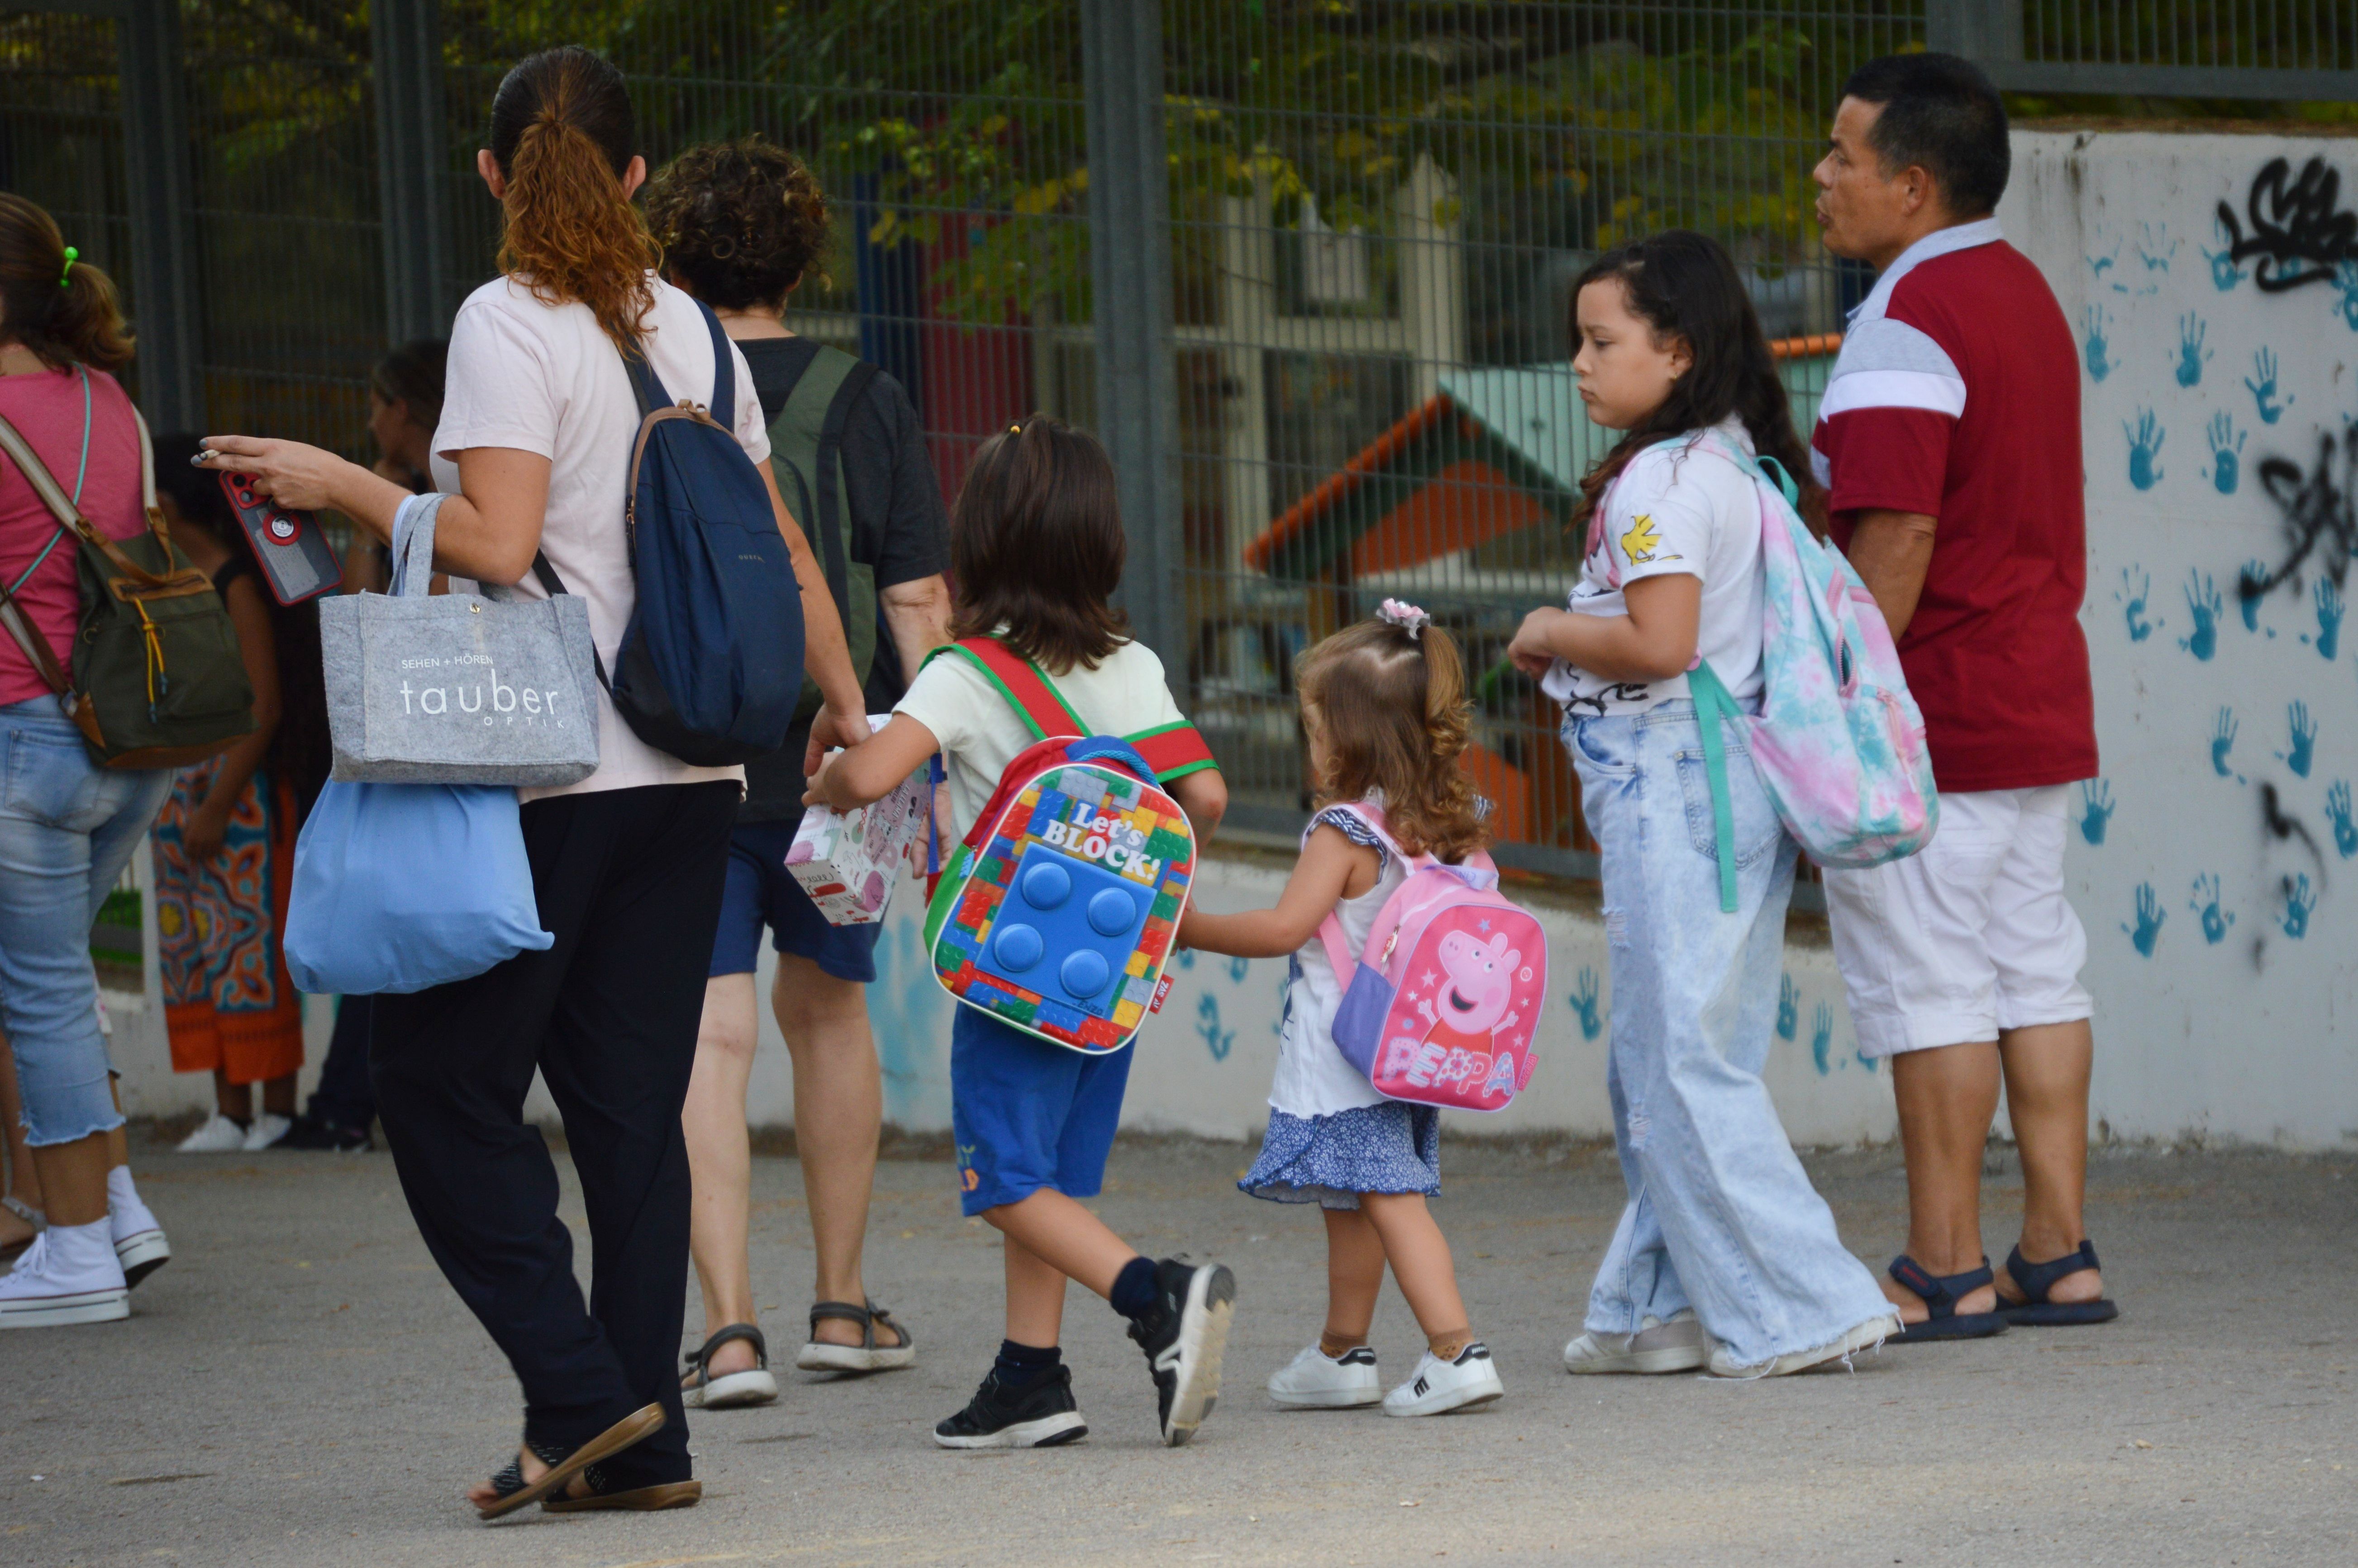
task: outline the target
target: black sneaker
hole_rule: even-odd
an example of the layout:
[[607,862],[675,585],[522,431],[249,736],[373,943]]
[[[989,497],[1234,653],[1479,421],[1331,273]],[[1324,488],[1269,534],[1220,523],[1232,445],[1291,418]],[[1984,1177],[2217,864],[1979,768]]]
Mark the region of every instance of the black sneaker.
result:
[[373,1145],[369,1130],[319,1119],[308,1114],[297,1119],[286,1133],[270,1146],[274,1149],[315,1152],[357,1152],[372,1150]]
[[938,1445],[952,1449],[1021,1448],[1065,1444],[1085,1437],[1088,1432],[1072,1394],[1069,1369],[1062,1365],[1020,1387],[1002,1382],[996,1367],[987,1375],[967,1407],[936,1425],[934,1435]]
[[1167,1446],[1185,1444],[1216,1405],[1226,1342],[1231,1325],[1235,1287],[1231,1271],[1217,1264],[1196,1266],[1168,1258],[1158,1261],[1158,1301],[1154,1311],[1132,1323],[1128,1333],[1146,1355],[1157,1388],[1161,1433]]

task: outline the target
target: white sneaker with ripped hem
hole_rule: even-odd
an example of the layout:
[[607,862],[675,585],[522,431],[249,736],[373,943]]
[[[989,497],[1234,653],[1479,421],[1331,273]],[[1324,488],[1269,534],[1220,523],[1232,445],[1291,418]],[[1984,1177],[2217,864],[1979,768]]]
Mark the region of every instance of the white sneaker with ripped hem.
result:
[[1406,1417],[1435,1415],[1487,1404],[1503,1396],[1503,1386],[1486,1346],[1477,1340],[1466,1346],[1454,1360],[1443,1361],[1428,1350],[1422,1355],[1412,1378],[1385,1395],[1382,1404],[1386,1415]]
[[251,1129],[216,1110],[210,1119],[176,1145],[176,1152],[181,1153],[217,1153],[243,1152]]
[[1714,1377],[1745,1379],[1790,1375],[1839,1359],[1844,1361],[1858,1351],[1872,1347],[1900,1332],[1901,1325],[1897,1312],[1866,1320],[1829,1344],[1777,1357],[1765,1363],[1750,1366],[1737,1365],[1724,1345],[1715,1345],[1709,1356],[1708,1371]]
[[1384,1398],[1373,1348],[1363,1345],[1347,1351],[1339,1357],[1328,1357],[1316,1344],[1305,1347],[1267,1380],[1270,1397],[1280,1405],[1300,1409],[1339,1409],[1377,1404]]
[[1682,1309],[1666,1321],[1648,1315],[1635,1334],[1617,1335],[1585,1331],[1565,1345],[1563,1357],[1567,1371],[1575,1374],[1660,1374],[1691,1370],[1704,1367],[1708,1354],[1705,1334],[1692,1309]]
[[75,1227],[51,1226],[38,1236],[5,1276],[0,1276],[0,1328],[53,1326],[118,1320],[128,1316],[128,1291],[122,1268],[114,1256],[108,1220]]

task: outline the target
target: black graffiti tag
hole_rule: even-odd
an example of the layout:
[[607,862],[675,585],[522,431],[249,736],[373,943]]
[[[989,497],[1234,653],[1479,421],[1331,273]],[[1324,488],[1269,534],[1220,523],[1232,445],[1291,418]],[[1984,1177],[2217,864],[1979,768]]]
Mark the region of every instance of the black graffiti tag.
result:
[[2338,211],[2339,174],[2320,157],[2309,159],[2288,189],[2291,176],[2289,161],[2281,156],[2265,164],[2253,179],[2245,203],[2250,232],[2226,200],[2217,208],[2219,222],[2230,239],[2228,256],[2237,263],[2257,257],[2254,281],[2263,292],[2280,292],[2335,277],[2341,263],[2358,260],[2358,213]]
[[2319,432],[2319,457],[2314,468],[2305,471],[2289,459],[2272,456],[2262,460],[2256,470],[2262,487],[2279,510],[2288,543],[2286,557],[2277,568],[2262,577],[2247,567],[2239,579],[2238,590],[2243,600],[2257,600],[2291,579],[2314,559],[2338,587],[2343,584],[2358,546],[2358,421],[2352,421],[2337,440],[2330,432]]

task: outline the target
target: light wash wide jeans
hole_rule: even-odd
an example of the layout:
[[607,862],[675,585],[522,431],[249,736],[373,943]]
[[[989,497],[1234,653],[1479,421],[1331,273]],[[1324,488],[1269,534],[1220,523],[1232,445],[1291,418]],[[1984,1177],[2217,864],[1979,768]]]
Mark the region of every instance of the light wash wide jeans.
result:
[[109,1059],[96,1014],[97,990],[88,936],[100,907],[170,791],[173,772],[103,770],[90,760],[79,731],[50,696],[0,708],[0,1012],[16,1061],[29,1144],[63,1144],[123,1124],[109,1084]]
[[1890,1309],[1866,1268],[1841,1244],[1833,1217],[1797,1160],[1760,1076],[1770,1045],[1797,849],[1776,816],[1736,726],[1723,725],[1738,869],[1736,913],[1722,913],[1714,813],[1693,703],[1679,698],[1639,715],[1568,719],[1563,734],[1581,780],[1587,819],[1599,844],[1611,980],[1610,1094],[1628,1201],[1592,1291],[1585,1327],[1599,1334],[1627,1334],[1692,1305],[1704,1328],[1743,1367],[1827,1344]]

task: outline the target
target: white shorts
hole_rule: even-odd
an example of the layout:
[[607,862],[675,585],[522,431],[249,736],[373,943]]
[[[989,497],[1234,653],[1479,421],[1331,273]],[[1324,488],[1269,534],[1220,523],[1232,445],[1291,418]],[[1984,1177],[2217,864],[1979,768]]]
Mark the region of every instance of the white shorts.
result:
[[1918,855],[1867,871],[1827,871],[1824,880],[1833,947],[1863,1055],[1870,1057],[1996,1039],[2001,1031],[2089,1019],[2093,1000],[2077,977],[2086,956],[2085,931],[2063,892],[2062,865],[2067,822],[2066,786],[1941,795],[1939,827],[1932,841]]

